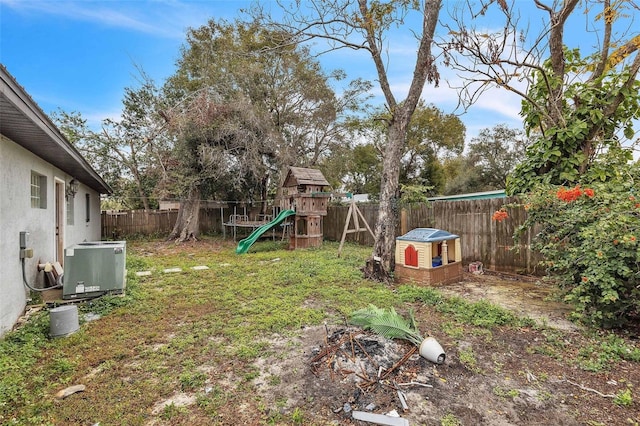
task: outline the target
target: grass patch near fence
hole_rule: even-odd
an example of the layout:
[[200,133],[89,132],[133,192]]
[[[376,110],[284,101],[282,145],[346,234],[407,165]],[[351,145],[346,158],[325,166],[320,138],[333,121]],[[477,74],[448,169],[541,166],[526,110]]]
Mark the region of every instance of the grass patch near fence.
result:
[[[346,244],[339,258],[336,243],[325,243],[323,248],[291,251],[279,242],[262,242],[253,247],[251,253],[238,256],[232,243],[211,239],[192,244],[133,241],[127,247],[127,289],[124,297],[105,297],[79,305],[81,313],[99,314],[99,319],[83,323],[78,332],[66,338],[48,339],[49,318],[46,310],[35,316],[18,330],[10,333],[0,343],[0,424],[15,425],[79,424],[124,425],[167,424],[230,424],[220,420],[220,410],[228,406],[255,410],[255,424],[268,424],[278,417],[278,424],[307,424],[309,414],[296,406],[288,415],[283,410],[266,412],[265,404],[255,391],[253,381],[259,375],[253,362],[271,351],[269,339],[276,335],[294,335],[305,327],[324,324],[343,325],[353,311],[373,304],[380,307],[394,306],[400,313],[417,306],[423,315],[441,315],[448,319],[429,331],[460,338],[471,329],[490,330],[497,327],[529,327],[533,323],[487,302],[472,303],[459,298],[446,298],[434,289],[411,286],[393,287],[365,280],[360,269],[370,252],[370,248]],[[87,383],[87,389],[80,395],[61,401],[54,397],[57,391],[78,383]],[[184,406],[174,402],[176,395],[194,395],[194,403]],[[475,354],[470,351],[465,359],[470,369],[480,371]],[[280,385],[280,376],[271,376],[268,381],[270,385]],[[167,268],[181,268],[183,272],[165,273]],[[136,276],[139,271],[151,271],[149,276]],[[194,266],[207,266],[205,270],[193,270]]]

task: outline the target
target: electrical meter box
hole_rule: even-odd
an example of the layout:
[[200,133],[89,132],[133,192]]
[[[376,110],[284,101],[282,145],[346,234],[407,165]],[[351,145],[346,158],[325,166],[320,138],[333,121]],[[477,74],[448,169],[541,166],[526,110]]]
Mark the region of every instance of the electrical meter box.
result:
[[66,248],[64,255],[63,299],[80,299],[97,297],[107,294],[123,294],[126,284],[126,241],[98,241],[96,242],[83,242]]

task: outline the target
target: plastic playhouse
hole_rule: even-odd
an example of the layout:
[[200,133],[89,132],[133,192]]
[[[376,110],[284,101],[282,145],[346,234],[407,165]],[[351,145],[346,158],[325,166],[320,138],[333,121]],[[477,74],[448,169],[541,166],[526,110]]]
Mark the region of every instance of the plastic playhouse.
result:
[[427,285],[444,284],[456,281],[462,278],[462,260],[460,236],[442,230],[431,228],[416,228],[402,236],[396,238],[395,265],[395,275],[397,282],[408,283],[412,282]]

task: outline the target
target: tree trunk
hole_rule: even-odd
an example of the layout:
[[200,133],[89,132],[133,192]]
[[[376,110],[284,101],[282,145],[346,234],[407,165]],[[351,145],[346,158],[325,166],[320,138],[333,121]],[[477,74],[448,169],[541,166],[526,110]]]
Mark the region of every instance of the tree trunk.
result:
[[188,198],[182,201],[174,227],[167,240],[174,240],[177,242],[184,242],[190,240],[196,240],[199,235],[199,223],[200,201],[200,188],[196,186],[189,191]]
[[364,270],[365,277],[383,282],[391,282],[391,272],[394,268],[396,226],[398,222],[399,212],[398,204],[399,198],[399,179],[401,159],[404,150],[407,127],[409,121],[403,108],[399,106],[398,110],[402,110],[390,124],[388,131],[388,142],[384,156],[378,217],[375,227],[375,240],[372,258],[367,260]]
[[[396,226],[399,215],[399,179],[401,160],[405,148],[408,126],[427,80],[437,83],[438,77],[431,53],[433,38],[441,6],[441,0],[429,0],[424,3],[422,32],[413,77],[406,99],[398,104],[391,90],[381,54],[377,47],[372,27],[367,27],[367,42],[377,69],[380,84],[392,116],[388,125],[387,145],[383,161],[378,219],[375,226],[375,241],[372,257],[368,259],[364,268],[365,277],[383,282],[390,282],[394,266]],[[364,16],[367,16],[366,0],[358,0]]]

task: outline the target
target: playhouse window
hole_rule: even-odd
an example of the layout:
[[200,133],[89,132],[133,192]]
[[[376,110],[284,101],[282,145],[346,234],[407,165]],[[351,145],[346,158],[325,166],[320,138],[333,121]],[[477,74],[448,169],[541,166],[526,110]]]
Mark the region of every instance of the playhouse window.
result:
[[417,267],[418,265],[418,252],[413,245],[408,245],[406,249],[405,250],[405,265],[408,266],[412,266]]

